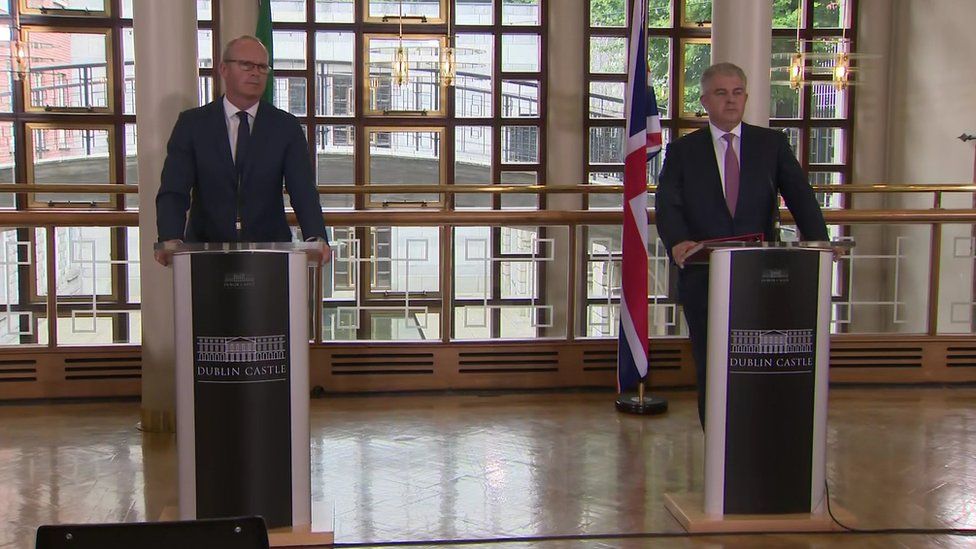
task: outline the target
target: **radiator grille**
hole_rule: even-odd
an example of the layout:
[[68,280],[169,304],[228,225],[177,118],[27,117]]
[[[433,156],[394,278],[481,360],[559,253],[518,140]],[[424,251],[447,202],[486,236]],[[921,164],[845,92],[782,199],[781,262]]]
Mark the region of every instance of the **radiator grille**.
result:
[[11,360],[0,360],[0,383],[23,382],[32,382],[37,380],[36,360],[11,359]]
[[460,373],[465,374],[475,373],[480,374],[544,373],[545,372],[558,372],[558,351],[523,351],[500,350],[494,351],[460,352],[458,364]]
[[830,352],[830,368],[922,368],[923,347],[897,346],[886,346],[850,348],[838,347],[834,346]]
[[100,357],[68,358],[64,360],[65,370],[65,379],[69,381],[74,380],[108,380],[131,379],[141,379],[141,359],[137,356],[129,357]]
[[333,375],[340,376],[373,375],[431,375],[434,371],[433,353],[403,353],[381,352],[363,352],[361,353],[353,353],[333,354],[331,358],[331,370]]

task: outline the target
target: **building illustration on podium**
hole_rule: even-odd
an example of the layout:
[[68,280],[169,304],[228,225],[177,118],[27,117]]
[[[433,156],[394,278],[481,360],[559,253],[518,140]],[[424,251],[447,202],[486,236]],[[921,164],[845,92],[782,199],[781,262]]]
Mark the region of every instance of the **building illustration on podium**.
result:
[[285,335],[269,336],[247,337],[240,336],[234,337],[214,337],[200,336],[196,338],[196,356],[198,362],[244,363],[286,359],[287,340]]
[[789,354],[812,353],[814,344],[814,335],[813,330],[803,329],[799,330],[729,330],[729,352],[733,354]]

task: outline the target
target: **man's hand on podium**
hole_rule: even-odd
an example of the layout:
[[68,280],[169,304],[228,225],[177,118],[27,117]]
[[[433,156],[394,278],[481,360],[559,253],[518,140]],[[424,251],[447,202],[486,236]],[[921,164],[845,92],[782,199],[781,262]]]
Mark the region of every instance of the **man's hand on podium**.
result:
[[838,261],[844,257],[847,252],[847,248],[840,246],[834,246],[831,248],[833,257],[833,261]]
[[[172,258],[173,252],[165,249],[154,250],[154,257],[157,262],[163,266],[169,266]],[[182,243],[182,240],[178,239],[173,239],[162,242],[165,247],[174,246]]]
[[684,268],[685,261],[688,257],[698,245],[698,243],[694,241],[683,241],[672,247],[672,257],[679,268]]
[[322,237],[312,237],[306,242],[314,243],[319,245],[319,249],[309,253],[316,260],[320,266],[331,261],[332,257],[332,250],[328,243]]

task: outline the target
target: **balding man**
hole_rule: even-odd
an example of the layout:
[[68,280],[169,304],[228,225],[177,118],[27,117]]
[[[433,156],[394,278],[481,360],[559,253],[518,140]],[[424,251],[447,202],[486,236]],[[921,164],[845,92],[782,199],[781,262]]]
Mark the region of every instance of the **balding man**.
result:
[[[219,68],[226,92],[224,96],[205,106],[181,112],[169,140],[160,189],[156,197],[158,241],[213,242],[287,242],[293,238],[285,217],[282,184],[287,190],[305,241],[319,242],[322,261],[329,260],[330,251],[305,134],[295,117],[261,100],[270,71],[268,51],[256,37],[242,36],[227,43]],[[168,253],[157,251],[156,260],[166,266],[170,259]]]
[[730,63],[720,63],[707,68],[701,78],[701,102],[709,117],[709,125],[671,143],[668,148],[655,201],[658,232],[672,259],[679,266],[678,293],[689,328],[697,376],[700,421],[704,427],[705,403],[708,291],[708,267],[704,265],[685,265],[685,261],[699,241],[759,233],[772,237],[777,192],[783,196],[804,240],[827,241],[828,235],[822,214],[814,193],[784,134],[779,131],[750,125],[742,122],[747,97],[746,76],[740,67]]

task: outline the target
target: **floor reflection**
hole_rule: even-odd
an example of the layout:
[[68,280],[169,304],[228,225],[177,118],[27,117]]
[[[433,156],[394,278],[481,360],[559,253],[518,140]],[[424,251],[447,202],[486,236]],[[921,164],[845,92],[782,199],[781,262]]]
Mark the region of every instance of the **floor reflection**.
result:
[[[341,397],[312,401],[312,491],[317,515],[333,517],[337,542],[373,542],[399,540],[484,539],[603,534],[676,533],[681,529],[663,507],[663,493],[702,489],[703,443],[692,392],[668,393],[672,410],[662,418],[641,418],[616,414],[609,393],[578,393],[478,396]],[[0,548],[33,548],[33,530],[42,523],[138,521],[158,518],[164,507],[176,504],[175,436],[138,432],[139,403],[0,405]],[[856,515],[859,527],[976,527],[976,388],[914,389],[835,389],[831,395],[828,440],[828,473],[833,501]],[[973,538],[898,536],[823,536],[562,540],[503,543],[505,547],[750,547],[923,547],[968,547]]]

